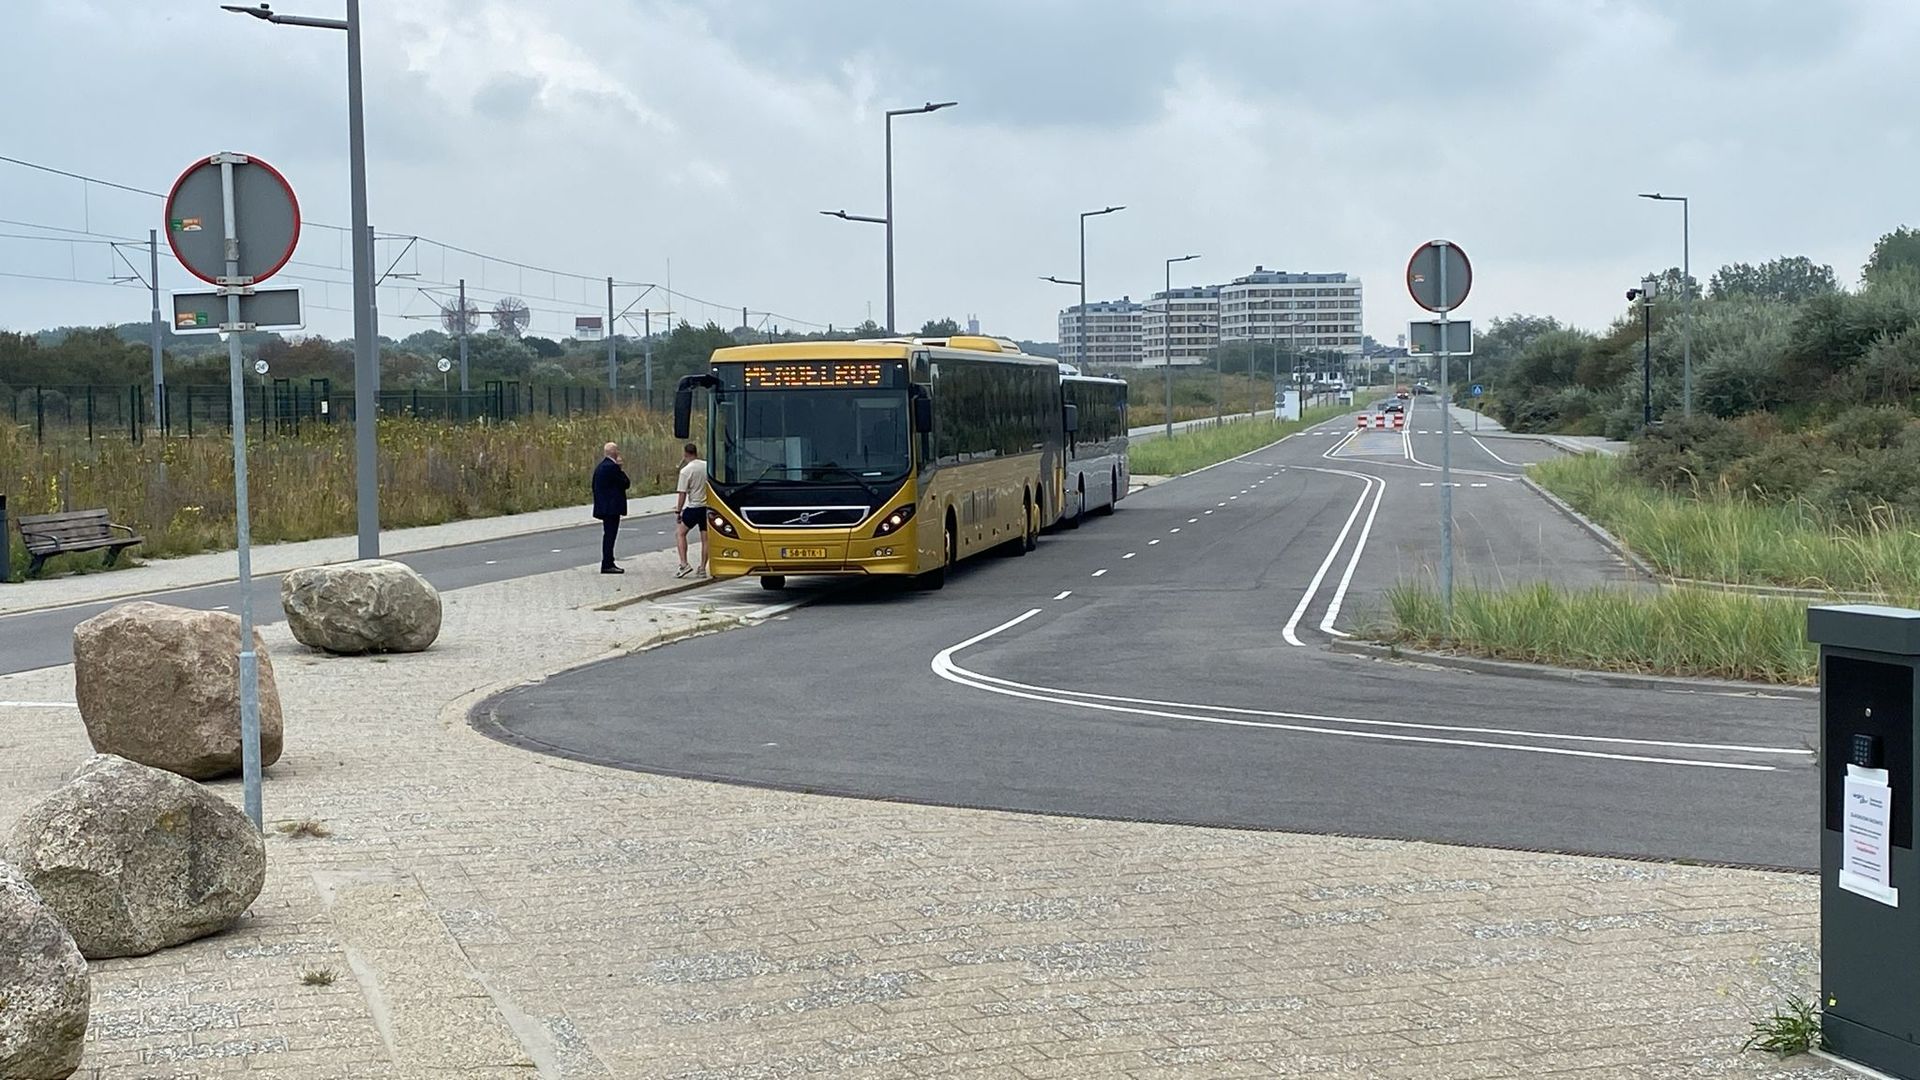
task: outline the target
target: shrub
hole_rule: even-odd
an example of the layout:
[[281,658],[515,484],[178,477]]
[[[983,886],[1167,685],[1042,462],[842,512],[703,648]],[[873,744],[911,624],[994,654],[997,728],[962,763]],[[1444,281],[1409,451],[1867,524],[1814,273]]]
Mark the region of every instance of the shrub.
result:
[[1669,489],[1685,489],[1700,484],[1717,485],[1725,472],[1755,449],[1753,441],[1742,429],[1716,417],[1697,416],[1670,422],[1649,432],[1628,455],[1628,467],[1639,478]]
[[1725,486],[1733,493],[1766,501],[1786,501],[1801,497],[1828,469],[1830,463],[1809,438],[1802,436],[1783,436],[1764,443],[1752,454],[1733,464],[1722,477]]
[[1842,413],[1822,430],[1821,435],[1828,446],[1843,453],[1858,453],[1888,449],[1899,443],[1912,418],[1905,409],[1882,406],[1863,406],[1850,409]]

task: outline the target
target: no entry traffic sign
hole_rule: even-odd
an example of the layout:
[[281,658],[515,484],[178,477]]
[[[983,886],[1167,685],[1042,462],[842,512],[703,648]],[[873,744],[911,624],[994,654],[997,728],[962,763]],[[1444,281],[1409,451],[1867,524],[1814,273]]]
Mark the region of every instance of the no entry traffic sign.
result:
[[[165,214],[168,241],[176,257],[189,272],[211,284],[244,284],[261,282],[277,273],[292,256],[300,231],[300,215],[294,192],[281,173],[263,161],[241,155],[213,155],[194,164],[177,179],[167,199]],[[232,163],[234,230],[238,251],[237,281],[221,281],[228,275],[222,176],[223,161]]]
[[1415,303],[1430,311],[1440,312],[1455,309],[1463,303],[1470,289],[1472,276],[1471,264],[1461,249],[1449,241],[1433,240],[1417,248],[1410,259],[1407,270],[1408,289]]

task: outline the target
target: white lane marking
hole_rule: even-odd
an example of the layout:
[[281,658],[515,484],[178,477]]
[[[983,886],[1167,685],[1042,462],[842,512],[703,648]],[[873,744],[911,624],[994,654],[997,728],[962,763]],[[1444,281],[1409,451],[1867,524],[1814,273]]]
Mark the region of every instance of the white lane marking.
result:
[[1425,488],[1435,487],[1435,482],[1429,482],[1419,482],[1418,486]]
[[210,610],[223,611],[231,610],[229,605],[216,605]]
[[1149,541],[1149,546],[1158,545],[1161,541],[1158,537]]
[[78,709],[77,703],[73,702],[7,701],[0,701],[0,708],[39,708],[62,709]]
[[[1241,496],[1237,495],[1233,495],[1235,496],[1230,496],[1230,500],[1236,500]],[[1223,506],[1226,504],[1222,504]]]
[[1304,647],[1305,643],[1296,636],[1295,630],[1325,578],[1328,571],[1344,545],[1354,523],[1372,490],[1375,482],[1385,483],[1365,474],[1353,473],[1348,474],[1363,480],[1363,489],[1337,537],[1283,628],[1283,639],[1289,644],[1296,647]]
[[1206,515],[1210,515],[1216,512],[1214,509],[1209,509],[1203,512]]
[[1367,543],[1379,509],[1386,484],[1385,478],[1376,478],[1378,485],[1374,490],[1373,502],[1362,529],[1356,541],[1353,552],[1342,577],[1333,595],[1324,617],[1317,627],[1322,631],[1335,636],[1346,637],[1350,635],[1335,628],[1333,624],[1339,613]]
[[1489,485],[1483,482],[1476,482],[1467,485],[1472,488],[1487,488]]
[[551,553],[562,553],[563,549],[551,549]]
[[954,655],[1019,625],[1042,611],[1036,608],[941,651],[931,660],[931,670],[947,681],[1000,695],[1088,709],[1219,725],[1375,740],[1541,754],[1581,758],[1742,771],[1779,771],[1771,765],[1602,752],[1569,748],[1326,727],[1131,707],[1141,705],[1207,709],[1245,715],[1269,716],[1310,721],[1474,734],[1496,734],[1535,739],[1805,756],[1811,752],[1796,748],[1739,746],[1731,744],[1695,744],[1601,736],[1568,735],[1512,729],[1479,728],[1218,707],[1104,695],[1027,684],[978,673],[954,663]]
[[1196,517],[1194,518],[1189,518],[1187,523],[1197,523],[1199,519]]
[[1093,572],[1091,576],[1096,578],[1104,575],[1108,573],[1107,569],[1103,568]]
[[486,560],[484,565],[496,565],[499,560]]
[[1121,557],[1124,559],[1130,559],[1135,557],[1136,552],[1127,552]]
[[1224,501],[1217,504],[1217,507],[1223,508],[1227,506],[1227,502]]
[[1071,595],[1071,590],[1064,590],[1052,598],[1056,601],[1063,600]]
[[1496,454],[1477,436],[1467,435],[1472,441],[1497,462],[1516,468],[1525,468],[1525,464],[1508,461]]
[[1180,527],[1174,527],[1170,529],[1170,533],[1177,533],[1181,531]]

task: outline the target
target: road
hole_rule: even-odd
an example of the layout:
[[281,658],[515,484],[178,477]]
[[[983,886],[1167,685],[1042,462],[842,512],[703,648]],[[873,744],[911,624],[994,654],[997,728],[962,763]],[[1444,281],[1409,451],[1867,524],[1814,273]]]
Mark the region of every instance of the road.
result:
[[[1808,700],[1606,688],[1389,664],[1325,650],[1394,580],[1432,574],[1439,488],[1438,409],[1420,402],[1405,433],[1351,431],[1351,420],[1320,425],[1265,451],[1133,494],[1115,516],[1047,537],[1032,557],[978,559],[956,570],[938,594],[869,585],[829,592],[812,605],[750,628],[602,663],[497,697],[475,719],[481,730],[532,749],[645,771],[865,797],[1015,810],[1805,868],[1818,861],[1810,821],[1819,786],[1809,753],[1818,711]],[[1600,582],[1620,577],[1614,558],[1516,482],[1516,459],[1458,434],[1452,441],[1460,580]]]
[[[440,591],[575,567],[596,565],[600,557],[601,527],[595,522],[576,527],[393,556],[393,560],[412,566]],[[72,629],[85,619],[126,601],[120,599],[0,616],[0,675],[72,662]],[[617,559],[673,547],[672,515],[657,514],[625,520],[616,548]],[[139,598],[188,608],[229,610],[238,603],[237,589],[232,582],[145,594]],[[257,575],[250,584],[257,623],[275,623],[284,617],[280,607],[280,575]]]

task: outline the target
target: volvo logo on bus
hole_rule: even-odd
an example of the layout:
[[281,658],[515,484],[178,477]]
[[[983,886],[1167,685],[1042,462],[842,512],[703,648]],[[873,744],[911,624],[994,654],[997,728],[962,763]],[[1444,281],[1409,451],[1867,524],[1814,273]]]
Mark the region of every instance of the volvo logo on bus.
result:
[[809,523],[820,514],[820,511],[808,511],[789,518],[786,523],[792,525],[800,525]]

